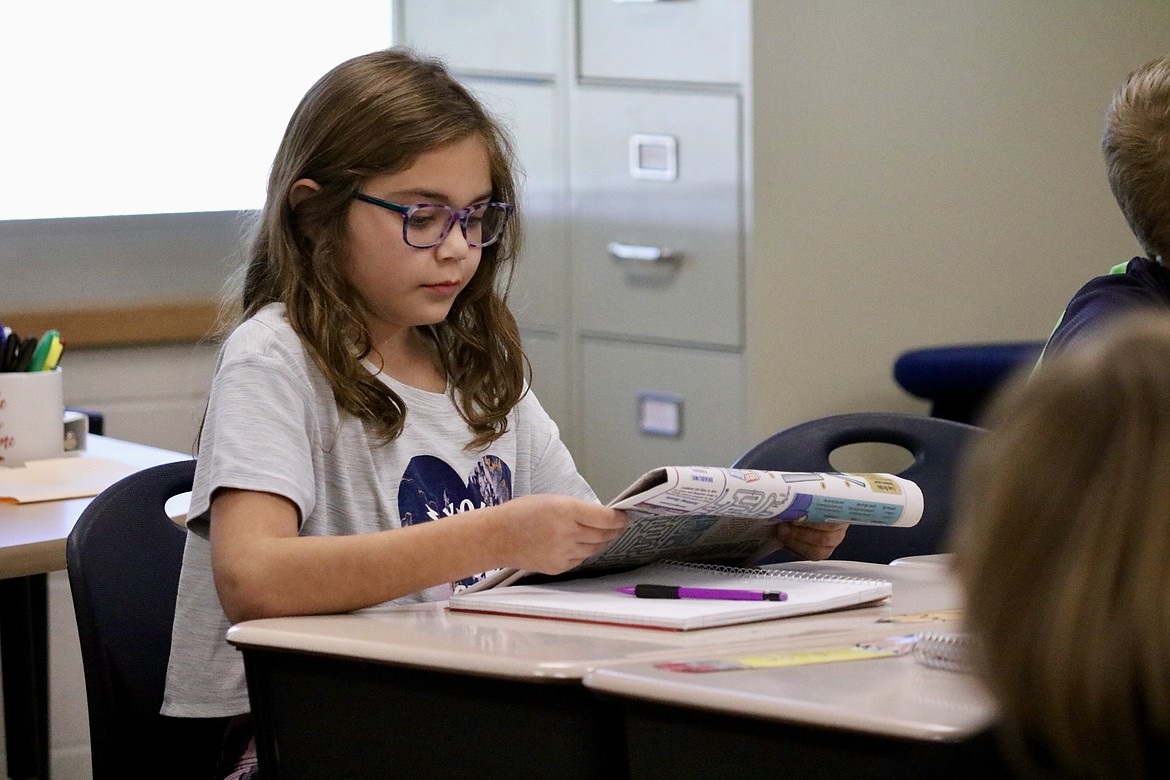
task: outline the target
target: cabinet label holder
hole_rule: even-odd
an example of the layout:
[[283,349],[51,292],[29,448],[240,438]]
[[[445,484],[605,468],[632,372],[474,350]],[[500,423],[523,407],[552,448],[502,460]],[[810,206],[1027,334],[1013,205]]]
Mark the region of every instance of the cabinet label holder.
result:
[[661,181],[675,181],[678,177],[678,141],[673,135],[635,134],[629,137],[629,172],[631,177],[635,179]]

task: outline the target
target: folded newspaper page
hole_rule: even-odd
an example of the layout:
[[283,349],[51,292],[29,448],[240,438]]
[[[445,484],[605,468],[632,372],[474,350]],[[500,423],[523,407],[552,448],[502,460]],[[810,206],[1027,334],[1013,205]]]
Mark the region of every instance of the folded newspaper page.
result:
[[786,521],[835,522],[906,527],[916,524],[922,515],[922,491],[910,481],[888,474],[767,471],[710,467],[662,467],[649,472],[609,503],[612,507],[626,510],[630,521],[625,531],[601,553],[587,560],[578,568],[632,565],[669,556],[685,555],[688,560],[720,559],[745,561],[771,551],[769,544],[774,538],[773,524]]
[[[906,527],[915,525],[922,516],[923,502],[921,490],[911,481],[890,474],[868,473],[789,472],[710,467],[668,466],[649,471],[610,502],[609,506],[627,511],[629,525],[608,547],[557,579],[603,570],[637,566],[664,559],[749,563],[777,549],[774,527],[779,522],[829,522]],[[471,587],[476,590],[511,583],[526,573],[506,570]]]

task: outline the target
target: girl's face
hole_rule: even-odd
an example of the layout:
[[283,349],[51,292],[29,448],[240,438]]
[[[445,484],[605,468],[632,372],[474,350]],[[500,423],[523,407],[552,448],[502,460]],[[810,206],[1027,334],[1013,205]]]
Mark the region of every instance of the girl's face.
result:
[[[457,295],[463,290],[478,268],[482,249],[469,247],[458,221],[438,245],[423,250],[407,245],[403,238],[403,215],[373,204],[356,200],[350,205],[347,220],[349,250],[348,277],[362,296],[370,318],[369,327],[375,344],[404,337],[416,326],[435,324],[445,319]],[[360,190],[364,194],[405,206],[424,203],[445,205],[458,209],[489,200],[492,192],[487,148],[477,135],[420,154],[414,163],[403,171],[371,177]]]

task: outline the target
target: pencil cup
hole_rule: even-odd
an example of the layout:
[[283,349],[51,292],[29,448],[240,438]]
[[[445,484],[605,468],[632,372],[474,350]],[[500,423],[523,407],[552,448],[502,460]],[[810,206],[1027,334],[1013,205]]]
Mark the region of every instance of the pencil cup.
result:
[[64,449],[63,423],[64,413],[62,374],[60,368],[49,371],[19,372],[0,372],[0,467],[21,466],[27,461],[62,456]]

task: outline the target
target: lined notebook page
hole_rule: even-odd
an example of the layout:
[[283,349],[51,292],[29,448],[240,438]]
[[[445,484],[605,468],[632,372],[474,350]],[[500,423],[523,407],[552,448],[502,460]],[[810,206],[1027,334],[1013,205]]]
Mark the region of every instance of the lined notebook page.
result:
[[[828,611],[884,599],[893,593],[890,581],[791,571],[737,568],[690,563],[663,562],[616,574],[537,585],[515,585],[453,595],[447,604],[451,610],[482,612],[678,630],[688,630]],[[675,586],[780,591],[788,595],[785,601],[731,601],[700,599],[644,599],[620,593],[616,589],[641,584],[658,584]]]

